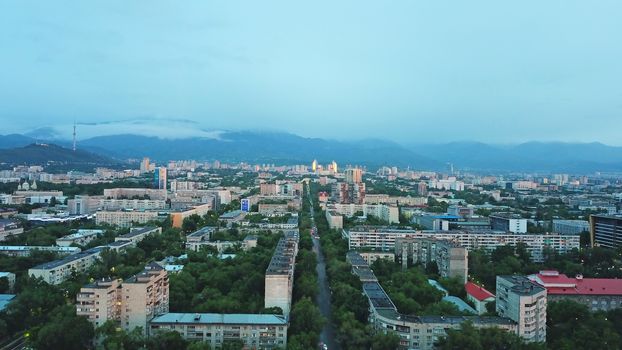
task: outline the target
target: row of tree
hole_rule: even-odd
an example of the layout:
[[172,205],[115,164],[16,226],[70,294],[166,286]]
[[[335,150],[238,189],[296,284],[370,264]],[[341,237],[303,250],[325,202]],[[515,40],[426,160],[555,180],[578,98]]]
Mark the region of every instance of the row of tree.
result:
[[[326,271],[331,291],[332,319],[336,329],[336,339],[343,349],[358,349],[391,350],[397,349],[400,341],[399,337],[393,333],[375,332],[368,322],[369,314],[369,306],[367,297],[362,293],[362,283],[352,272],[352,267],[345,259],[348,249],[348,245],[339,232],[329,229],[325,216],[316,201],[314,204],[315,220],[320,236],[320,240],[326,263]],[[311,184],[311,194],[316,198],[318,188],[316,184]]]

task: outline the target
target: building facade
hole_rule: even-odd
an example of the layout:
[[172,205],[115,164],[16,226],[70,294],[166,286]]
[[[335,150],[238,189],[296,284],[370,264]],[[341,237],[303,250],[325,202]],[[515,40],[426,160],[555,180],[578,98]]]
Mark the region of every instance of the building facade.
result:
[[76,308],[77,315],[86,317],[96,327],[110,320],[117,322],[124,330],[131,331],[138,327],[142,328],[143,332],[148,331],[148,322],[156,316],[168,313],[169,309],[169,288],[168,275],[165,269],[156,263],[151,263],[145,267],[144,271],[124,281],[117,279],[104,279],[84,286],[77,295]]
[[517,215],[510,215],[503,213],[501,214],[489,215],[492,230],[499,231],[509,232],[514,233],[527,233],[527,220]]
[[96,225],[107,224],[122,227],[130,227],[136,224],[145,224],[151,221],[158,219],[159,213],[155,211],[98,211],[96,214]]
[[287,343],[287,337],[288,321],[286,317],[280,315],[258,314],[219,314],[197,313],[169,313],[154,318],[150,323],[150,334],[156,334],[162,331],[177,331],[185,340],[206,342],[213,348],[221,348],[229,342],[242,341],[245,349],[284,349]]
[[600,246],[610,248],[617,248],[622,246],[622,216],[597,215],[590,215],[590,234],[592,246]]
[[409,262],[412,264],[421,264],[426,266],[430,263],[435,263],[438,268],[440,276],[446,278],[457,278],[466,284],[468,273],[468,253],[467,249],[451,241],[432,238],[398,238],[395,243],[395,254],[398,261],[401,261],[403,268],[407,267]]
[[288,231],[283,238],[279,240],[273,256],[265,274],[265,293],[264,308],[279,307],[285,316],[289,315],[291,307],[292,296],[294,277],[295,259],[298,252],[298,241],[299,237],[297,231]]
[[580,248],[580,237],[555,234],[521,234],[486,231],[428,231],[406,230],[383,227],[366,227],[362,226],[342,231],[342,236],[349,242],[349,249],[357,250],[363,248],[386,251],[394,251],[396,238],[434,238],[452,241],[469,250],[482,248],[490,251],[502,246],[524,243],[534,262],[544,262],[544,248],[548,247],[562,254]]
[[554,270],[546,270],[533,275],[528,276],[529,279],[547,289],[548,301],[570,300],[584,305],[593,311],[607,311],[615,309],[622,308],[622,279],[590,278],[585,278],[581,275],[578,275],[573,278]]
[[517,331],[519,336],[530,342],[546,342],[546,321],[547,293],[546,289],[528,279],[524,276],[497,276],[496,285],[496,311],[499,316],[506,317],[517,323],[518,327]]

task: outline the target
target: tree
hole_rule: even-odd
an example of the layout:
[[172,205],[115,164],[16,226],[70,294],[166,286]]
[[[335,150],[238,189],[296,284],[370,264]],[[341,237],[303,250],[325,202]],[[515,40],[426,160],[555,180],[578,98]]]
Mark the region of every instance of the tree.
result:
[[33,342],[38,349],[60,349],[75,350],[91,347],[93,338],[95,333],[92,324],[86,318],[76,316],[74,305],[65,305],[56,308],[52,312],[52,319],[38,329],[35,329]]
[[149,338],[149,344],[148,348],[151,350],[161,350],[178,349],[183,350],[188,346],[188,342],[177,332],[173,331],[168,331],[166,332],[160,332],[156,333],[156,335]]
[[385,333],[378,333],[373,336],[371,342],[371,350],[393,350],[398,349],[400,342],[400,338],[397,334],[390,332]]
[[476,329],[471,322],[466,322],[461,324],[459,329],[449,329],[446,331],[447,335],[439,339],[435,345],[437,349],[442,350],[524,350],[542,350],[546,349],[545,344],[535,343],[525,343],[524,340],[517,335],[498,328],[488,328]]
[[325,321],[320,312],[319,308],[308,297],[304,297],[295,303],[291,312],[291,322],[289,330],[291,334],[297,334],[308,333],[316,335],[311,339],[306,339],[310,341],[305,344],[310,348],[315,347],[319,339],[319,334],[323,326]]

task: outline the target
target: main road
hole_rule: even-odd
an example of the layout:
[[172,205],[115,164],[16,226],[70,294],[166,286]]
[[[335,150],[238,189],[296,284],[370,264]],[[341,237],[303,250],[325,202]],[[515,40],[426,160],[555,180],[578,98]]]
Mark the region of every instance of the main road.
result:
[[340,349],[339,345],[336,340],[336,332],[332,321],[331,306],[331,294],[326,274],[325,258],[321,246],[320,240],[317,238],[319,233],[315,224],[314,215],[314,210],[312,198],[309,186],[308,185],[311,218],[313,239],[313,250],[316,254],[317,258],[317,264],[316,269],[318,277],[319,292],[316,298],[316,302],[323,317],[325,318],[326,322],[321,332],[320,337],[321,342],[326,345],[329,350]]

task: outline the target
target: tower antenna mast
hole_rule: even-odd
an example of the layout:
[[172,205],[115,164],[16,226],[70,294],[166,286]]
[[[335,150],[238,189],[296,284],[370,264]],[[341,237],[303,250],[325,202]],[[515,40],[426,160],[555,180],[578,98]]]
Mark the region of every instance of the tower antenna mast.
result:
[[74,120],[73,131],[73,151],[76,151],[76,124]]

